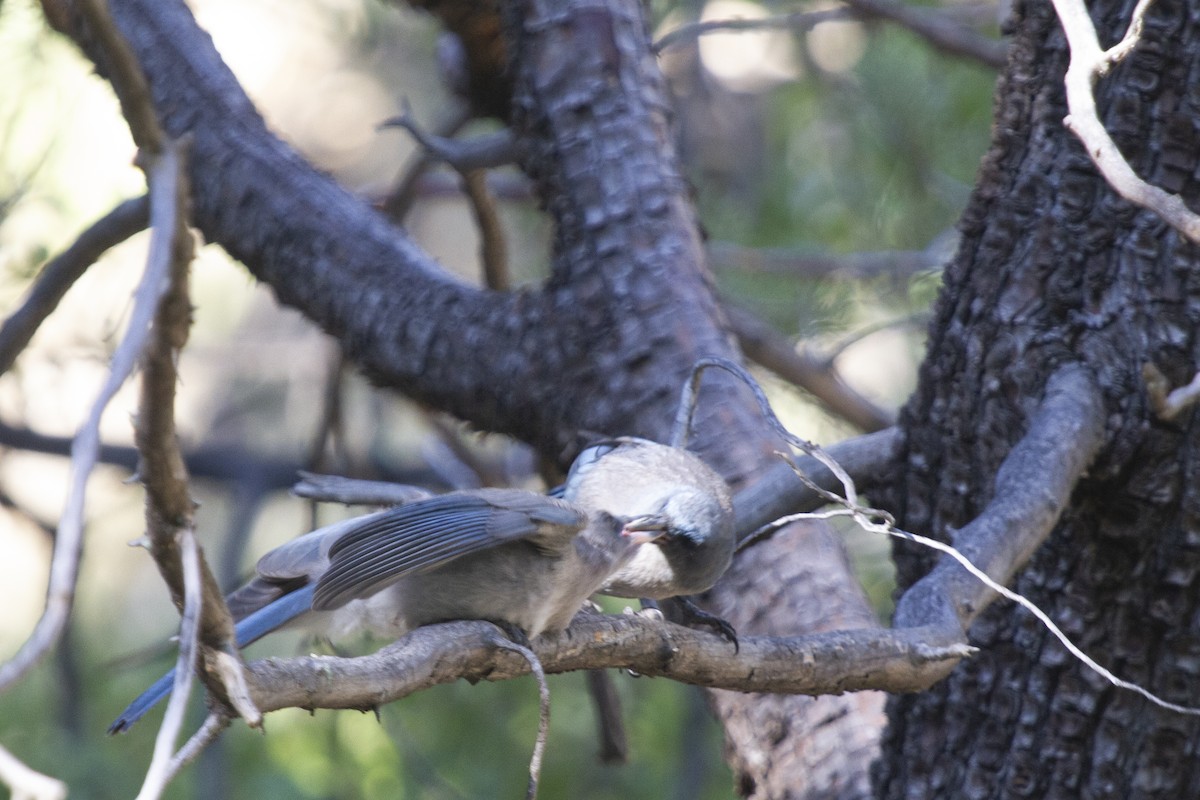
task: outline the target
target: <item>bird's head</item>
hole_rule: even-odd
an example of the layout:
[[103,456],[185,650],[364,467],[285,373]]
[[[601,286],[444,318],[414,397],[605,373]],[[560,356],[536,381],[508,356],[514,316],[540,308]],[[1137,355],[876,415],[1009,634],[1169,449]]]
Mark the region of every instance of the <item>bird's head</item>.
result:
[[689,487],[680,487],[662,498],[656,511],[627,519],[622,527],[622,535],[642,537],[661,548],[663,557],[682,593],[693,593],[705,590],[726,570],[732,558],[735,539],[731,512],[723,497]]

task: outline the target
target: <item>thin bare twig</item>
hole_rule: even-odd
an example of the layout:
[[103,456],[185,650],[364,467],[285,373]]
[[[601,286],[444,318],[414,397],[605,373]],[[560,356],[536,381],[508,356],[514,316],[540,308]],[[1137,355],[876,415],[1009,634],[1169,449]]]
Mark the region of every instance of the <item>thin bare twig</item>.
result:
[[931,315],[928,311],[922,311],[895,319],[887,320],[865,326],[852,332],[840,339],[825,351],[820,357],[820,362],[830,368],[839,357],[847,350],[867,338],[881,332],[899,328],[911,328],[927,325]]
[[485,169],[473,169],[462,172],[463,185],[471,206],[480,237],[480,258],[485,286],[492,290],[507,291],[511,285],[505,233],[498,211],[495,198],[488,189]]
[[[351,460],[347,447],[345,426],[343,416],[343,390],[347,369],[345,356],[341,346],[334,342],[329,353],[321,404],[321,414],[305,462],[306,470],[349,470]],[[313,502],[309,507],[310,527],[317,528],[318,508]],[[326,458],[334,459],[332,465]]]
[[808,31],[825,22],[856,19],[856,15],[846,7],[817,11],[801,12],[758,18],[735,18],[699,21],[680,25],[662,36],[652,44],[652,52],[659,54],[668,48],[692,41],[710,33],[768,30],[784,30],[798,32]]
[[[841,487],[840,479],[815,458],[806,455],[794,459],[794,464],[808,478],[807,482],[797,483],[792,465],[782,462],[764,472],[755,483],[737,492],[734,499],[735,527],[740,536],[739,551],[755,544],[772,534],[778,528],[773,523],[780,518],[798,511],[811,511],[829,502],[827,493]],[[826,450],[858,487],[875,482],[884,483],[901,441],[901,434],[898,428],[889,428],[882,431],[854,438],[829,446]]]
[[1007,43],[989,38],[965,26],[943,13],[922,7],[885,0],[846,0],[847,5],[866,16],[888,20],[923,38],[937,50],[952,55],[971,59],[994,70],[1005,66]]
[[7,372],[44,320],[52,313],[68,290],[102,254],[145,228],[149,217],[149,201],[147,195],[124,201],[80,234],[68,248],[45,264],[32,287],[18,308],[5,319],[0,329],[0,374]]
[[529,647],[507,639],[497,637],[493,642],[498,648],[519,654],[527,663],[538,684],[539,690],[539,723],[529,767],[529,780],[527,785],[526,800],[535,800],[540,782],[540,773],[546,745],[550,715],[550,696],[544,670],[537,656]]
[[[396,186],[379,204],[384,214],[397,223],[403,223],[418,197],[421,180],[440,160],[428,150],[423,148],[404,171]],[[469,109],[463,108],[437,127],[438,135],[448,137],[456,133],[472,118]]]
[[199,549],[191,527],[180,530],[181,566],[184,578],[185,598],[179,638],[180,646],[174,674],[174,685],[162,723],[156,737],[153,757],[136,800],[157,800],[162,794],[173,775],[172,765],[174,761],[175,743],[183,724],[192,685],[198,650],[199,617],[203,599]]
[[168,285],[166,263],[149,264],[136,292],[128,328],[113,357],[109,373],[71,447],[71,468],[65,507],[57,528],[45,609],[32,634],[13,659],[0,667],[0,692],[12,685],[43,658],[60,636],[72,606],[82,546],[84,500],[87,481],[96,463],[99,449],[99,421],[109,402],[132,371],[149,335],[151,324],[159,301]]
[[[145,352],[140,409],[134,436],[139,452],[139,472],[147,492],[146,517],[150,550],[177,606],[187,614],[188,596],[198,592],[203,610],[190,619],[198,621],[198,635],[216,687],[253,726],[260,717],[245,697],[244,678],[240,675],[231,618],[218,585],[201,554],[197,553],[195,569],[188,571],[186,547],[193,524],[194,504],[189,494],[186,470],[175,430],[174,409],[178,354],[186,342],[191,322],[191,308],[187,288],[187,277],[194,242],[187,227],[187,188],[182,144],[169,139],[160,154],[147,165],[150,182],[152,233],[148,271],[161,262],[167,263],[167,291],[162,297],[154,323],[154,335]],[[182,717],[164,721],[175,725],[168,745],[159,747],[158,770],[163,770]]]
[[1142,180],[1129,164],[1099,119],[1094,92],[1096,81],[1132,52],[1140,38],[1143,21],[1151,0],[1140,0],[1134,10],[1127,33],[1121,41],[1106,50],[1101,48],[1096,31],[1083,0],[1051,0],[1065,32],[1070,52],[1070,60],[1064,81],[1069,112],[1063,123],[1083,144],[1088,155],[1113,190],[1131,203],[1154,212],[1193,243],[1200,243],[1200,216],[1190,210],[1179,195],[1167,192]]
[[212,711],[206,718],[200,729],[181,747],[171,760],[164,774],[164,785],[169,784],[183,768],[201,754],[205,748],[211,744],[230,723],[230,718],[220,711]]
[[667,48],[713,32],[781,29],[802,32],[810,30],[824,22],[852,19],[875,18],[888,20],[918,35],[942,52],[976,61],[995,70],[1004,65],[1005,44],[984,36],[944,13],[883,0],[846,0],[848,7],[811,12],[799,12],[755,19],[731,19],[704,21],[681,26],[666,34],[653,44],[653,52],[660,53]]
[[108,76],[120,103],[123,116],[127,122],[136,145],[143,155],[152,156],[161,152],[165,138],[157,117],[146,78],[136,57],[115,25],[108,11],[106,0],[83,0],[78,5],[107,60]]
[[1200,371],[1196,374],[1188,384],[1172,389],[1166,376],[1150,361],[1143,366],[1143,376],[1152,407],[1159,418],[1168,421],[1173,419],[1200,400]]
[[748,272],[816,279],[863,279],[884,278],[907,279],[920,273],[940,270],[947,257],[948,248],[943,245],[943,237],[939,237],[925,250],[882,251],[844,254],[834,254],[787,247],[750,247],[723,241],[710,241],[706,247],[710,267],[715,270],[733,269]]
[[862,430],[870,432],[878,431],[895,423],[895,412],[881,407],[861,395],[843,381],[838,373],[824,360],[798,350],[788,339],[751,313],[726,303],[725,311],[731,329],[747,357],[784,379],[813,395],[824,408]]
[[421,487],[374,480],[355,479],[338,476],[301,472],[301,479],[292,488],[292,493],[300,497],[323,502],[336,502],[348,505],[377,505],[381,506],[402,505],[431,497],[433,493]]
[[620,705],[620,699],[610,673],[604,670],[593,669],[586,672],[586,679],[596,715],[598,737],[600,741],[599,759],[602,764],[625,764],[628,760],[628,741]]
[[[56,536],[45,609],[30,637],[12,660],[0,667],[0,692],[14,683],[45,656],[51,646],[60,639],[73,605],[82,547],[83,519],[86,485],[99,453],[99,422],[104,409],[131,372],[143,349],[162,298],[166,296],[174,252],[155,258],[155,237],[151,239],[151,256],[136,295],[126,334],[114,355],[110,372],[72,446],[72,460],[66,505]],[[176,208],[179,171],[177,145],[164,150],[164,140],[141,68],[100,0],[85,0],[80,9],[107,62],[112,82],[145,163],[165,162],[160,169],[149,170],[152,224],[156,213],[169,214],[169,226],[158,238],[170,252],[184,245],[173,235],[177,220],[172,216]],[[156,192],[168,192],[169,202],[156,200]],[[192,243],[184,228],[187,247]],[[159,185],[156,191],[155,176],[159,175]],[[161,213],[156,205],[166,207]]]
[[398,127],[404,129],[427,151],[437,159],[446,163],[461,173],[513,164],[517,157],[516,142],[512,133],[507,129],[465,140],[459,140],[427,132],[414,120],[409,104],[405,100],[402,105],[402,113],[381,123],[380,128]]
[[9,788],[12,800],[66,800],[68,788],[65,783],[57,779],[31,769],[0,745],[0,782]]
[[512,163],[517,157],[515,140],[511,132],[506,129],[495,134],[462,141],[430,134],[418,125],[406,100],[401,114],[384,122],[380,127],[399,127],[407,131],[429,154],[453,167],[459,173],[480,234],[480,254],[485,287],[501,291],[508,290],[510,282],[504,231],[496,207],[495,199],[488,188],[486,178],[488,168]]

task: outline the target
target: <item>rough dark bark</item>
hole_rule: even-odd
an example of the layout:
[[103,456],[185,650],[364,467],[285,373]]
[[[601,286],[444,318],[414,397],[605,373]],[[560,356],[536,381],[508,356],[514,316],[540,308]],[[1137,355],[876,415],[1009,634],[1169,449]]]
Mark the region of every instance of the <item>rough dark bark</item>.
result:
[[[1066,111],[1062,82],[1067,60],[1065,40],[1049,3],[1024,2],[1014,10],[1015,37],[999,88],[993,141],[962,224],[963,244],[946,274],[917,391],[902,415],[901,477],[886,499],[907,529],[951,537],[989,502],[997,466],[1024,429],[1032,406],[1054,368],[1075,360],[1093,371],[1109,416],[1104,446],[1050,540],[1037,552],[1014,586],[1049,612],[1079,645],[1120,674],[1179,704],[1200,705],[1200,642],[1193,622],[1200,607],[1200,507],[1196,419],[1190,411],[1169,423],[1154,418],[1142,373],[1150,363],[1175,386],[1187,383],[1197,371],[1200,282],[1196,249],[1148,212],[1138,212],[1108,189],[1062,121]],[[1003,602],[985,613],[971,629],[971,641],[983,650],[930,692],[893,699],[876,783],[881,797],[1175,798],[1193,795],[1200,784],[1200,764],[1194,757],[1200,721],[1157,708],[1084,669],[1029,615]],[[1168,0],[1151,6],[1141,47],[1097,89],[1102,118],[1138,174],[1196,204],[1200,120],[1199,6]],[[1102,43],[1117,41],[1128,24],[1133,2],[1092,3]],[[902,586],[926,572],[933,558],[898,544],[897,558]]]

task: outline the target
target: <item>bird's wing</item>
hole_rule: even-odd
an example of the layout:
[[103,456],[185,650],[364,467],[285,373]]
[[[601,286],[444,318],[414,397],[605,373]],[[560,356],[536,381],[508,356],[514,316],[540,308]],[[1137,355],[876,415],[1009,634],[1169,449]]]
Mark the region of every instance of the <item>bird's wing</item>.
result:
[[565,547],[586,524],[586,515],[569,504],[527,491],[488,489],[443,495],[385,511],[364,520],[335,539],[328,548],[329,566],[317,583],[312,607],[317,610],[336,608],[354,598],[372,594],[404,575],[433,569],[452,560],[512,541],[527,540],[550,553]]
[[378,518],[384,511],[368,516],[343,520],[290,540],[264,554],[256,564],[256,575],[250,581],[227,596],[226,602],[235,621],[239,621],[284,596],[314,581],[329,566],[328,550],[338,537]]

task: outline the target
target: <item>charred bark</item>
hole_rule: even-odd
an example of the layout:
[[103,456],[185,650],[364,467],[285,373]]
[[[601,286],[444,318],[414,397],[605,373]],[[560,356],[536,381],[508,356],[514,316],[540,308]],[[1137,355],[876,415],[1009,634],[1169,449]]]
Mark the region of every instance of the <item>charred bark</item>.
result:
[[[917,392],[902,414],[901,478],[885,499],[908,530],[932,532],[949,540],[989,502],[998,465],[1027,426],[1030,411],[1053,370],[1074,362],[1090,370],[1102,395],[1108,420],[1099,457],[1079,485],[1057,528],[1014,585],[1046,610],[1079,645],[1113,670],[1178,704],[1200,705],[1195,615],[1200,607],[1200,492],[1196,419],[1190,411],[1169,422],[1155,417],[1143,375],[1149,364],[1176,387],[1188,383],[1197,370],[1200,286],[1199,251],[1149,212],[1137,211],[1108,188],[1063,122],[1066,43],[1050,4],[1024,2],[1014,10],[1015,37],[998,91],[993,141],[962,224],[963,244],[945,275]],[[1200,723],[1113,688],[1074,660],[1031,616],[1003,602],[979,617],[969,634],[981,651],[930,692],[891,699],[883,755],[874,775],[882,797],[1183,797],[1195,792],[1200,773],[1194,754]],[[1200,55],[1197,4],[1168,0],[1151,6],[1140,48],[1096,89],[1102,118],[1138,174],[1197,204]],[[1132,12],[1133,2],[1097,2],[1091,8],[1104,43],[1119,40]],[[901,543],[896,551],[902,589],[927,573],[933,558]]]

